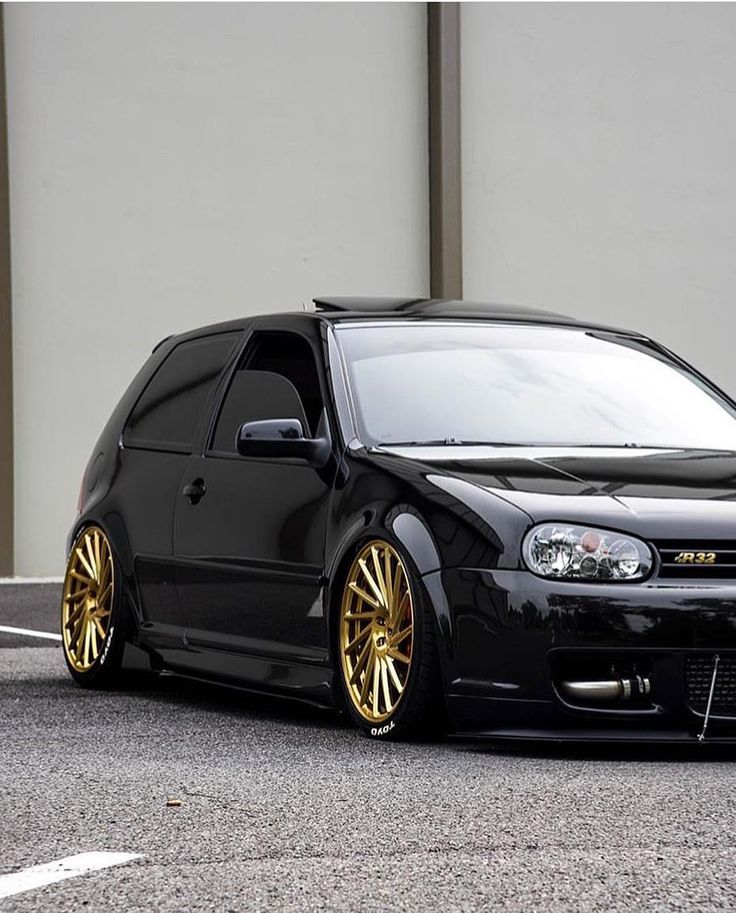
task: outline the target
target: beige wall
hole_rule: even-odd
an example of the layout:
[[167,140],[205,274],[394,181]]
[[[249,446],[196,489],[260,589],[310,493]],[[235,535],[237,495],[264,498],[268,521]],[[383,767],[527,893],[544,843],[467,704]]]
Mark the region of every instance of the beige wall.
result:
[[8,76],[15,378],[16,574],[62,574],[64,541],[73,517],[80,474],[98,433],[126,384],[159,338],[194,326],[247,313],[298,308],[313,294],[422,294],[428,291],[425,11],[423,4],[61,4],[7,4],[6,55]]
[[733,355],[736,293],[736,4],[588,3],[513,4],[466,4],[462,6],[465,296],[531,304],[646,331],[680,352],[736,395],[736,360]]

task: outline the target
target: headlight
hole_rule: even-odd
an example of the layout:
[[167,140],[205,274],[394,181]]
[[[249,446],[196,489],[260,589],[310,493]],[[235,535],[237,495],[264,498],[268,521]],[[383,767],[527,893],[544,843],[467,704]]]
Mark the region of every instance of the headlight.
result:
[[641,580],[649,574],[653,565],[652,553],[645,543],[635,538],[610,531],[594,528],[563,524],[544,524],[531,529],[523,541],[522,550],[524,561],[533,572],[544,577],[566,579],[618,581]]

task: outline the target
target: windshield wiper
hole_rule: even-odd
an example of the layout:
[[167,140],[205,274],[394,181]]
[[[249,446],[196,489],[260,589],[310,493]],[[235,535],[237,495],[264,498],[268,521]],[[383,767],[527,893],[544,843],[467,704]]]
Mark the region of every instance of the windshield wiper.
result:
[[478,446],[501,447],[510,447],[529,446],[513,442],[482,441],[461,439],[454,437],[450,437],[442,439],[436,439],[420,441],[401,441],[381,442],[379,446],[390,447],[425,446]]
[[375,446],[384,447],[440,447],[463,446],[508,447],[547,449],[624,449],[649,450],[685,450],[689,449],[706,450],[716,450],[726,452],[735,452],[726,448],[694,448],[677,445],[648,444],[636,442],[625,442],[600,444],[559,442],[510,442],[469,440],[450,437],[442,439],[381,442]]
[[633,449],[656,450],[675,450],[688,449],[677,445],[649,444],[634,442],[600,443],[593,444],[587,443],[561,443],[548,444],[542,445],[551,448],[582,449]]

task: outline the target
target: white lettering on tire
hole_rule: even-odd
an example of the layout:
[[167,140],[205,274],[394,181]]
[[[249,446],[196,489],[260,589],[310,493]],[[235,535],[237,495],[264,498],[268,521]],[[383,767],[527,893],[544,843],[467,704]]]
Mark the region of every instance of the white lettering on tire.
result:
[[381,727],[374,727],[370,730],[370,734],[375,737],[379,737],[388,734],[395,726],[395,722],[392,721]]
[[104,664],[106,659],[112,642],[112,638],[114,633],[114,626],[111,626],[107,636],[106,642],[100,659],[100,665]]

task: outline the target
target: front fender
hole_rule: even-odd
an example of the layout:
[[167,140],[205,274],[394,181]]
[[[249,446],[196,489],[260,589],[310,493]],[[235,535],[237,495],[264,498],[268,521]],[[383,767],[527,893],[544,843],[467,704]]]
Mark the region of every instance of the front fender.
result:
[[366,511],[349,524],[326,569],[325,613],[328,629],[331,659],[337,665],[337,624],[344,581],[351,562],[361,546],[375,537],[383,539],[398,549],[408,561],[424,600],[431,612],[435,625],[440,663],[444,674],[451,660],[447,650],[453,641],[452,620],[449,604],[441,583],[441,574],[435,573],[442,568],[439,551],[428,525],[412,506],[404,504],[389,509],[382,518],[373,511]]

